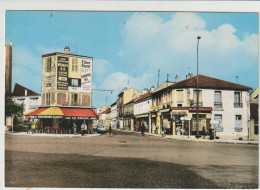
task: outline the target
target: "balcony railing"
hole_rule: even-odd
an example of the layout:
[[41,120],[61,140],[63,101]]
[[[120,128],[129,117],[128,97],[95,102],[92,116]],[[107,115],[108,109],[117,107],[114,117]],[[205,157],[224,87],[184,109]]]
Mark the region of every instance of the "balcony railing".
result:
[[222,102],[214,102],[214,107],[217,107],[221,108],[222,106]]
[[242,132],[242,128],[240,128],[236,127],[235,130],[235,132]]
[[203,106],[203,102],[199,102],[197,103],[196,101],[190,100],[190,107],[197,107],[197,104],[200,108],[201,107]]
[[243,103],[237,102],[239,103],[234,103],[234,107],[236,108],[241,107],[243,107]]

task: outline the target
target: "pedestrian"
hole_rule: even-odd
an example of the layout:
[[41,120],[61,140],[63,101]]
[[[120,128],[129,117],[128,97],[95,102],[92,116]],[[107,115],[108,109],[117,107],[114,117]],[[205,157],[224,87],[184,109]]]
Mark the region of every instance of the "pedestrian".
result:
[[213,138],[213,128],[211,126],[209,130],[210,140],[214,139]]
[[31,119],[32,118],[28,117],[28,127],[27,134],[30,133],[32,133],[31,128],[31,123],[32,125]]
[[202,132],[203,138],[205,139],[206,134],[205,127],[203,125]]
[[163,138],[165,135],[165,131],[163,126],[162,129],[161,134]]
[[141,127],[142,136],[144,136],[145,126],[143,121]]
[[85,122],[85,119],[81,126],[81,134],[82,136],[87,133],[87,126]]
[[76,132],[77,126],[75,122],[73,122],[73,130],[75,136],[76,134]]
[[138,131],[138,126],[136,122],[135,127],[135,131]]
[[112,131],[111,124],[109,126],[109,136],[111,136],[112,135]]
[[154,135],[156,133],[156,129],[154,121],[152,124],[152,128]]

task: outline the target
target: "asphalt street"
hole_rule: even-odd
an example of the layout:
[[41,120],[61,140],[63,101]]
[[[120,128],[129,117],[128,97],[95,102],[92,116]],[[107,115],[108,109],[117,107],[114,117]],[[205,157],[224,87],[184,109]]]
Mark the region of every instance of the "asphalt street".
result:
[[5,187],[61,187],[74,188],[72,187],[85,188],[242,188],[247,189],[258,188],[258,145],[246,144],[237,144],[215,143],[184,141],[148,136],[143,137],[139,134],[119,132],[114,131],[112,137],[105,134],[99,136],[87,137],[53,137],[19,136],[5,135]]

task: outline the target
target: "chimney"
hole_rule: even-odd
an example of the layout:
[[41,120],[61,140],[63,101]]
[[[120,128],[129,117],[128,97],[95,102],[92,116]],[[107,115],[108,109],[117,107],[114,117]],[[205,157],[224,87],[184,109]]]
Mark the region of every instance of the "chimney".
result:
[[189,79],[191,77],[191,73],[188,73],[188,75],[186,75],[186,79]]
[[175,80],[176,84],[178,81],[178,75],[176,75]]
[[142,90],[142,94],[144,94],[148,92],[148,90],[149,89],[145,88]]
[[154,91],[154,86],[152,86],[150,90],[150,91]]
[[70,53],[70,49],[69,46],[65,46],[64,51],[65,54],[69,54]]
[[25,89],[25,96],[27,96],[27,89]]

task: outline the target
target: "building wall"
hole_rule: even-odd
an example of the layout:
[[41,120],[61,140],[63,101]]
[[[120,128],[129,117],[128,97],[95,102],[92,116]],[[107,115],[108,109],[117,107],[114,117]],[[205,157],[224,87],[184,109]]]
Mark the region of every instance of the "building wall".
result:
[[5,62],[5,92],[6,96],[11,96],[12,88],[11,90],[12,80],[12,43],[11,43],[5,46],[5,57],[6,55]]
[[150,112],[150,107],[152,104],[152,99],[150,96],[150,98],[143,101],[137,102],[134,104],[134,115],[136,115],[148,113]]
[[[83,57],[77,56],[73,56],[69,54],[68,55],[64,54],[60,54],[56,55],[53,55],[45,57],[42,58],[42,97],[43,95],[42,101],[42,105],[46,105],[46,101],[47,93],[51,93],[51,98],[50,96],[51,101],[51,105],[68,105],[66,106],[72,105],[71,101],[73,97],[74,94],[78,95],[77,96],[77,103],[73,105],[76,106],[86,106],[91,107],[92,103],[92,98],[91,89],[90,92],[83,91],[82,88],[83,83],[88,82],[87,79],[81,76],[81,65]],[[62,90],[58,89],[57,86],[57,81],[58,73],[57,75],[58,65],[58,56],[65,57],[69,58],[68,59],[68,81],[70,77],[71,78],[76,79],[81,79],[81,87],[76,87],[68,86],[68,89]],[[77,71],[73,71],[72,68],[72,63],[73,59],[77,60]],[[47,61],[50,57],[51,59],[51,71],[49,72],[46,71],[47,67]],[[84,57],[84,60],[88,61],[92,66],[93,62],[92,58],[88,58]],[[91,82],[92,80],[92,72],[91,74]]]
[[123,103],[125,104],[132,100],[133,99],[139,97],[142,93],[137,90],[133,88],[131,88],[124,91],[123,99]]
[[[24,112],[22,113],[25,113],[31,110],[36,108],[41,105],[41,96],[22,96],[20,97],[12,97],[12,100],[16,103],[20,103],[22,99],[23,101],[24,99]],[[33,99],[38,99],[34,101],[32,101],[30,100]],[[34,103],[36,104],[31,104]]]

